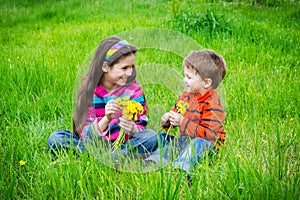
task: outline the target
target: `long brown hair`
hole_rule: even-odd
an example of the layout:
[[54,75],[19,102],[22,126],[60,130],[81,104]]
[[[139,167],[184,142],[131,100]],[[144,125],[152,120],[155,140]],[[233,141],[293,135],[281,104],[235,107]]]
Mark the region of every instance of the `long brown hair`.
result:
[[[94,57],[92,61],[88,72],[84,78],[81,86],[78,90],[76,101],[76,105],[75,110],[73,116],[73,132],[78,135],[82,130],[85,124],[88,111],[88,108],[91,103],[93,95],[95,89],[99,83],[104,73],[102,69],[103,62],[108,50],[117,43],[123,39],[117,36],[113,36],[102,40],[96,50]],[[111,67],[124,57],[130,54],[135,54],[138,49],[134,46],[130,45],[126,45],[121,48],[117,51],[106,61],[108,66]],[[135,81],[136,77],[136,70],[134,66],[132,74],[128,79],[127,82]]]

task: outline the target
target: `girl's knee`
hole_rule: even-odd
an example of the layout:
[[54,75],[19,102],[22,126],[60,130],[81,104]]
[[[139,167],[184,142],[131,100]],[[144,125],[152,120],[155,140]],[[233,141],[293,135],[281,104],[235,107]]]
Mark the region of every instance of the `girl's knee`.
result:
[[60,145],[63,145],[65,141],[65,140],[71,136],[71,132],[69,131],[61,130],[57,130],[53,132],[52,132],[49,137],[48,140],[48,149],[52,148],[56,148]]

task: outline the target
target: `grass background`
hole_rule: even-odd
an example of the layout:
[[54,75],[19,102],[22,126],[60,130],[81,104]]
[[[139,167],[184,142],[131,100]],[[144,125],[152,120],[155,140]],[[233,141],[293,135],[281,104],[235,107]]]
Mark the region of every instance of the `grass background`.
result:
[[[0,5],[0,43],[1,47],[0,100],[0,132],[0,161],[1,165],[0,182],[0,199],[176,199],[299,199],[299,131],[299,96],[300,90],[299,73],[300,6],[298,1],[259,0],[255,1],[164,1],[83,1],[37,1],[5,1],[1,0]],[[74,86],[78,72],[87,58],[94,50],[103,38],[129,30],[149,27],[165,28],[180,32],[195,40],[205,48],[213,49],[223,55],[228,64],[228,72],[222,84],[225,89],[224,98],[227,117],[225,126],[228,134],[227,144],[214,161],[204,160],[197,173],[193,175],[193,184],[190,186],[183,175],[170,172],[166,169],[147,173],[132,173],[117,171],[98,162],[93,156],[83,155],[78,158],[72,154],[61,155],[56,161],[46,150],[48,134],[57,129],[71,129],[71,117],[73,108]],[[176,99],[176,95],[161,85],[143,85],[149,104],[150,128],[158,129],[159,118],[151,108],[157,104],[167,110]],[[181,57],[171,53],[148,49],[143,49],[137,54],[136,63],[138,67],[146,63],[162,63],[181,74]],[[23,160],[27,163],[20,167],[19,160]]]

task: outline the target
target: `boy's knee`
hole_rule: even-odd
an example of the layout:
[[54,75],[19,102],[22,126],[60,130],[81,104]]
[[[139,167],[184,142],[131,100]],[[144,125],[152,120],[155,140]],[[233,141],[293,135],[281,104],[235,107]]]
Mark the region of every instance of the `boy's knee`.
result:
[[193,145],[196,151],[197,152],[201,154],[207,151],[214,150],[217,148],[210,142],[202,138],[194,138],[192,141],[192,145]]
[[212,145],[212,143],[202,138],[194,138],[192,141],[193,144],[199,146],[208,146]]
[[167,138],[167,134],[163,133],[160,133],[158,136],[160,142],[162,145]]

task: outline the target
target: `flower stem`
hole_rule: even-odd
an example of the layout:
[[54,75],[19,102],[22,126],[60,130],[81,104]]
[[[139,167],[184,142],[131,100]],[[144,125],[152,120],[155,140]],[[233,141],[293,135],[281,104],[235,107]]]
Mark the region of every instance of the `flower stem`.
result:
[[168,129],[166,134],[169,135],[171,134],[169,134],[171,130],[173,127],[172,123]]
[[125,130],[121,128],[119,133],[118,137],[113,144],[113,150],[115,150],[124,143],[125,139],[125,134],[126,136],[125,131]]

